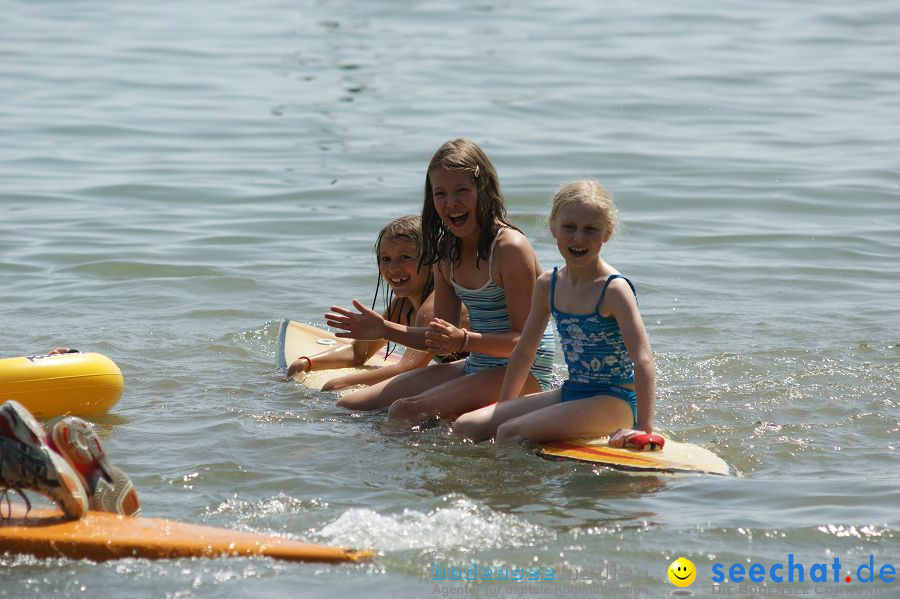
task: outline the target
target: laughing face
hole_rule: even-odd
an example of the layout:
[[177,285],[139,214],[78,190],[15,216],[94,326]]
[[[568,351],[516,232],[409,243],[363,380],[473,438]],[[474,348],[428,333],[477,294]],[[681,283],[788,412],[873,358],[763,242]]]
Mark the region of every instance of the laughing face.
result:
[[431,184],[434,207],[440,218],[454,236],[461,238],[479,234],[476,211],[478,200],[475,182],[471,174],[462,170],[448,170],[441,168],[436,168],[429,172],[429,179]]
[[394,238],[382,238],[378,250],[378,260],[379,272],[388,283],[393,291],[398,297],[415,298],[420,296],[427,282],[429,271],[427,267],[419,267],[419,252],[416,243],[407,239],[396,237]]
[[559,210],[555,219],[551,224],[551,231],[556,241],[560,253],[567,262],[579,263],[596,260],[602,245],[610,238],[610,233],[605,230],[604,214],[600,208],[592,204],[570,203]]

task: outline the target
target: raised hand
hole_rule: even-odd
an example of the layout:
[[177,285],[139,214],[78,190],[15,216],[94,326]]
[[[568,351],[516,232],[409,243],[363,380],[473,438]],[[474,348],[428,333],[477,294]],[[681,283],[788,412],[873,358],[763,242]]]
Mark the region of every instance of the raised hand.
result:
[[429,352],[440,355],[446,355],[455,353],[463,350],[466,340],[467,335],[465,331],[460,329],[448,322],[438,318],[436,318],[431,321],[425,334],[425,340],[426,346]]
[[331,311],[324,315],[328,325],[342,331],[335,334],[336,337],[364,340],[376,340],[384,338],[386,331],[385,321],[383,316],[361,304],[358,300],[354,299],[352,303],[356,311],[334,306],[330,307]]

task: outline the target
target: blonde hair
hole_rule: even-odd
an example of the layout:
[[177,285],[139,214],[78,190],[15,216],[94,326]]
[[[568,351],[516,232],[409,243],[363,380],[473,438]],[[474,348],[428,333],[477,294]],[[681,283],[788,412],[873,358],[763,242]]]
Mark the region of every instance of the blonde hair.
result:
[[612,197],[606,189],[598,182],[594,180],[580,180],[564,183],[553,196],[549,221],[552,225],[563,208],[571,204],[593,205],[600,209],[603,215],[604,234],[610,235],[615,231],[618,220],[618,212]]

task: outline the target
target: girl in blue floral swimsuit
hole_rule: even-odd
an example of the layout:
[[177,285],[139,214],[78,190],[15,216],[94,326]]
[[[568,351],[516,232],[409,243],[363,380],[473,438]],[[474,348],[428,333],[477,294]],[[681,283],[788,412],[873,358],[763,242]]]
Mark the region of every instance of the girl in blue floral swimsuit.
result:
[[[553,197],[549,226],[566,265],[543,273],[536,282],[530,311],[520,339],[509,360],[498,403],[461,415],[454,424],[454,431],[459,435],[476,441],[495,436],[497,441],[524,439],[540,442],[569,437],[612,435],[610,445],[623,446],[637,432],[652,433],[655,398],[655,366],[650,345],[637,305],[634,286],[600,256],[601,247],[610,239],[616,225],[616,208],[609,194],[596,181],[578,181],[565,184]],[[570,375],[561,388],[519,397],[545,328],[552,314]]]

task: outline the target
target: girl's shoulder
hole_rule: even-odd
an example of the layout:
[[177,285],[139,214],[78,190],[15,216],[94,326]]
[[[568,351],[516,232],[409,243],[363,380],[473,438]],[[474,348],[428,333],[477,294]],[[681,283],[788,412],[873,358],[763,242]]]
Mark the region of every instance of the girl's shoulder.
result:
[[613,268],[606,273],[606,277],[603,281],[604,285],[608,283],[609,287],[629,288],[629,279],[617,270]]
[[615,270],[607,279],[605,284],[606,288],[605,297],[613,302],[626,302],[630,304],[636,301],[636,293],[630,280]]
[[392,322],[407,326],[413,325],[415,320],[415,311],[411,302],[407,298],[393,297],[383,317]]
[[551,269],[543,271],[539,276],[537,280],[538,283],[547,285],[551,284],[554,276],[554,272],[558,268],[551,268]]
[[428,268],[432,268],[435,276],[440,276],[444,279],[449,282],[451,278],[452,270],[452,266],[450,260],[445,258],[436,262]]
[[532,245],[526,236],[520,231],[511,228],[505,227],[498,232],[494,249],[495,261],[498,256],[502,260],[507,258],[514,259],[517,257],[534,257],[535,255]]
[[553,285],[554,269],[550,269],[542,272],[535,281],[535,288],[542,294],[549,294]]
[[414,315],[412,326],[426,326],[435,318],[434,310],[435,294],[433,290],[426,298]]
[[531,245],[527,238],[527,236],[518,229],[504,226],[500,228],[497,234],[495,242],[497,246],[513,245],[524,244],[530,247]]

